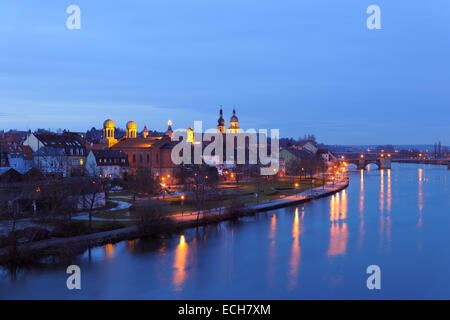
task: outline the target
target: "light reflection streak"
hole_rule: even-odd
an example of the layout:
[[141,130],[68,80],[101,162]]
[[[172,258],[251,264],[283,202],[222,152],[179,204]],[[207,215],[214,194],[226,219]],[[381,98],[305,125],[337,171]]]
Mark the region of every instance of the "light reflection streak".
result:
[[385,198],[384,189],[384,169],[381,169],[380,172],[380,210],[383,215],[384,212],[384,202]]
[[267,267],[268,267],[268,274],[269,286],[272,286],[274,277],[275,275],[276,253],[276,235],[277,221],[277,217],[275,213],[272,216],[270,224],[269,238],[271,239],[269,246],[269,252],[268,257],[269,259]]
[[359,248],[361,248],[363,243],[364,233],[364,170],[361,170],[360,175],[360,198],[359,205],[360,217],[359,234],[359,238],[358,242]]
[[116,247],[112,244],[107,244],[104,246],[105,256],[108,259],[110,259],[114,257],[114,247]]
[[363,214],[364,206],[364,171],[365,170],[361,169],[360,178],[360,195],[359,210],[361,215]]
[[[289,288],[293,289],[292,288],[296,286],[298,279],[298,270],[300,261],[300,257],[301,249],[299,240],[300,230],[300,225],[298,207],[295,210],[295,214],[293,226],[292,231],[293,242],[291,251],[290,268],[289,276],[290,276]],[[304,215],[304,211],[302,209],[302,220]]]
[[175,268],[173,276],[173,283],[176,287],[175,290],[178,291],[182,290],[182,285],[186,279],[186,274],[187,258],[189,249],[185,239],[185,235],[181,235],[179,243],[176,248],[175,253],[174,268]]
[[380,243],[383,239],[384,229],[384,171],[382,168],[380,171],[380,200],[379,204],[380,216],[380,224],[379,229],[380,239]]
[[345,220],[347,217],[347,198],[346,189],[342,190],[342,196],[341,213],[341,220]]
[[347,222],[338,223],[340,222],[333,222],[330,229],[330,242],[328,250],[327,255],[332,256],[345,254],[346,250],[348,234],[347,226]]
[[391,239],[391,218],[390,214],[391,210],[391,203],[392,199],[391,190],[391,170],[387,168],[387,199],[386,203],[387,207],[386,228],[387,237],[388,245],[387,249],[390,251]]
[[418,224],[417,224],[420,230],[422,228],[423,220],[423,171],[420,167],[420,169],[418,169],[418,203],[419,217]]
[[390,212],[391,210],[392,195],[391,192],[391,169],[387,169],[387,211]]
[[340,192],[332,196],[330,202],[330,219],[331,223],[330,232],[330,240],[329,247],[327,253],[328,256],[332,256],[345,254],[347,245],[348,233],[347,224],[344,220],[346,219],[347,207],[347,196],[345,192],[342,192],[342,198],[340,201]]
[[135,250],[136,245],[137,241],[135,240],[129,240],[127,241],[126,242],[126,247],[129,252],[134,252]]

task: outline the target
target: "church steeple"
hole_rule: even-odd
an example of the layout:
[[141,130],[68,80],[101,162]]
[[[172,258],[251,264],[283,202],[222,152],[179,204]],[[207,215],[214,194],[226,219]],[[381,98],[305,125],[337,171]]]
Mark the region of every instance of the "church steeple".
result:
[[230,119],[230,125],[228,131],[230,133],[239,133],[240,131],[240,129],[238,123],[238,118],[236,115],[236,111],[234,106],[233,110],[233,114],[231,118]]
[[168,120],[168,128],[165,134],[166,135],[170,137],[171,138],[173,137],[172,122],[171,120]]
[[218,132],[223,133],[225,133],[225,122],[223,118],[223,114],[222,105],[220,107],[220,116],[218,120],[218,123],[217,128]]

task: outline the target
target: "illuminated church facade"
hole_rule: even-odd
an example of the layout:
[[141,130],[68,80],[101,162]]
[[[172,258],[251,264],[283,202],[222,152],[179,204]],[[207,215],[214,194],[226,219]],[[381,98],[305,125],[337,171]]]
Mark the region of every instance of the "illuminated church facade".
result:
[[171,158],[171,152],[173,145],[171,140],[173,133],[171,121],[169,119],[167,131],[161,136],[149,136],[149,131],[145,125],[140,135],[138,134],[136,121],[128,121],[126,125],[126,136],[119,139],[115,139],[115,124],[113,120],[107,119],[103,124],[103,143],[111,150],[122,150],[127,156],[130,167],[130,173],[134,174],[141,173],[149,174],[155,177],[163,177],[170,180],[174,177],[177,166],[172,163]]
[[[230,124],[228,128],[228,133],[240,133],[239,122],[238,118],[236,115],[236,111],[234,107],[233,110],[233,114],[231,118],[230,119]],[[225,121],[223,117],[223,110],[221,105],[220,109],[218,123],[217,127],[217,131],[224,134],[226,133]]]

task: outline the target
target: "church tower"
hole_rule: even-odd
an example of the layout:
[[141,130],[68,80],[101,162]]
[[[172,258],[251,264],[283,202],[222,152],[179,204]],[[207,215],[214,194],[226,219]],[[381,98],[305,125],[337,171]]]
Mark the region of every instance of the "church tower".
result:
[[194,144],[194,132],[192,128],[193,127],[189,127],[187,130],[187,139],[186,141],[191,143]]
[[172,125],[172,121],[170,120],[168,120],[168,128],[166,132],[165,131],[165,135],[169,136],[172,140],[173,134]]
[[225,125],[224,123],[222,106],[220,106],[220,116],[218,120],[217,131],[221,133],[225,133]]
[[228,129],[228,132],[231,133],[239,133],[240,131],[240,129],[238,123],[238,119],[236,115],[236,111],[234,107],[233,110],[233,114],[230,120],[230,125]]
[[107,140],[109,148],[116,143],[117,143],[117,141],[114,136],[115,128],[114,122],[110,119],[106,119],[108,120],[104,121],[103,128],[103,138]]
[[149,134],[149,132],[146,126],[145,125],[142,133],[143,138],[147,138]]
[[126,126],[127,130],[127,137],[128,139],[132,138],[136,138],[137,136],[137,126],[135,122],[133,121],[129,121]]

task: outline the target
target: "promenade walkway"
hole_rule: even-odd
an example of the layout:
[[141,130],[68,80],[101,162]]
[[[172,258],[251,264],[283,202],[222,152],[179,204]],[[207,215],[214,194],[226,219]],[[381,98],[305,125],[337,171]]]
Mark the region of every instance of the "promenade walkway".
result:
[[[242,210],[255,211],[264,211],[274,209],[308,201],[314,199],[327,196],[340,191],[348,186],[348,179],[334,184],[329,184],[302,192],[294,195],[281,198],[277,200],[267,201],[256,204],[251,204],[243,207]],[[79,243],[82,241],[92,241],[114,237],[121,237],[138,232],[138,226],[131,226],[124,228],[97,233],[66,238],[51,239],[40,241],[24,245],[29,249],[41,249],[49,247]],[[195,212],[180,213],[170,216],[178,222],[187,222],[197,220],[197,211]],[[212,210],[201,211],[199,219],[212,215],[219,215],[226,212],[226,208],[223,207]],[[97,221],[135,221],[138,219],[106,219],[96,218]],[[76,217],[80,220],[86,219],[86,215],[81,214]],[[0,256],[4,253],[5,249],[0,249]]]

